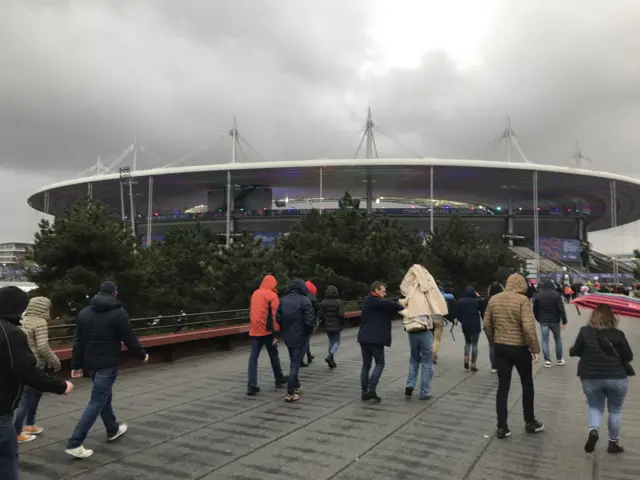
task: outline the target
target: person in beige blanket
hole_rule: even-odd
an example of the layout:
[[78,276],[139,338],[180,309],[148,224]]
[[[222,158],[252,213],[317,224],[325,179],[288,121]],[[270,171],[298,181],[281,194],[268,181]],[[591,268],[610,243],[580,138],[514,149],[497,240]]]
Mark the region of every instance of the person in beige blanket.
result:
[[406,397],[411,397],[416,386],[419,368],[422,367],[419,399],[424,400],[431,398],[430,385],[433,374],[433,365],[434,353],[433,348],[434,332],[434,320],[441,320],[448,312],[446,302],[431,274],[423,266],[415,264],[407,272],[400,286],[400,291],[405,298],[399,301],[406,308],[400,312],[404,317],[404,328],[408,333],[410,349],[410,355],[409,370],[405,392]]
[[[48,330],[48,322],[50,318],[51,301],[45,297],[39,296],[31,299],[23,315],[21,326],[26,335],[29,347],[36,359],[36,366],[43,369],[47,366],[58,372],[61,367],[60,361],[49,345]],[[35,425],[35,419],[42,392],[27,385],[24,389],[20,403],[14,417],[14,428],[18,435],[18,443],[24,443],[35,440],[36,436],[42,433],[43,429]],[[26,426],[23,427],[26,418]]]

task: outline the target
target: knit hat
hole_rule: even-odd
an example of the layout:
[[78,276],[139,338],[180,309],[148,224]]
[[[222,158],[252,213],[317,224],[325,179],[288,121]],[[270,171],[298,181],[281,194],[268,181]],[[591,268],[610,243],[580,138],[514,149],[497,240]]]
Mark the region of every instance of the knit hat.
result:
[[104,281],[100,287],[100,293],[114,296],[117,292],[117,287],[114,282],[108,281]]
[[29,302],[29,297],[24,291],[17,287],[13,286],[0,288],[0,318],[3,318],[17,324],[19,321]]

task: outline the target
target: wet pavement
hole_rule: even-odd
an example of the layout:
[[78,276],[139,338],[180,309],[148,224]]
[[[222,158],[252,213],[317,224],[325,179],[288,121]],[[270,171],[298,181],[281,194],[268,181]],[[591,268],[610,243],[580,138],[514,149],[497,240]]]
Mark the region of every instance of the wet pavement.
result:
[[[599,479],[621,480],[638,478],[640,467],[640,401],[636,380],[632,378],[624,413],[622,441],[627,450],[621,457],[608,455],[602,439],[593,456],[583,452],[587,429],[586,405],[576,373],[577,360],[568,357],[568,349],[588,313],[579,316],[570,308],[570,323],[564,334],[567,366],[547,369],[535,364],[536,415],[547,424],[543,434],[526,435],[522,419],[521,390],[515,371],[509,404],[512,438],[498,441],[495,436],[495,392],[498,380],[490,370],[486,340],[480,342],[479,373],[466,373],[462,368],[463,337],[458,327],[455,331],[456,342],[446,332],[432,384],[434,398],[427,401],[403,397],[408,365],[408,341],[399,323],[393,330],[393,346],[387,350],[386,365],[378,392],[384,401],[376,405],[361,403],[359,380],[361,360],[355,329],[344,331],[341,348],[336,357],[338,368],[332,372],[324,362],[327,337],[318,334],[312,341],[315,362],[301,373],[303,392],[300,403],[285,404],[282,390],[275,389],[268,356],[263,350],[259,372],[262,391],[257,397],[246,397],[247,346],[171,363],[123,370],[114,388],[114,408],[120,421],[129,423],[129,432],[114,443],[107,443],[100,419],[84,445],[95,450],[93,458],[75,460],[64,454],[65,445],[88,400],[90,381],[84,378],[69,397],[47,395],[42,399],[38,424],[46,430],[36,441],[21,446],[22,480],[50,479],[137,480],[211,479],[238,480],[301,478],[313,480],[332,479],[378,480],[429,478],[460,480],[496,479],[559,480]],[[624,319],[622,325],[633,348],[640,349],[640,320]],[[283,367],[289,369],[286,349],[280,348]]]

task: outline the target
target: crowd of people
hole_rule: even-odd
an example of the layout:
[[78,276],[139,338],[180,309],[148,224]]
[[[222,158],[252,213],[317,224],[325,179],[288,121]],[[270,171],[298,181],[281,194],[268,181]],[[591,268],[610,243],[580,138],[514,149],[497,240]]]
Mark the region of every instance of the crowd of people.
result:
[[[401,299],[388,298],[385,283],[374,281],[362,304],[360,325],[357,338],[363,356],[360,377],[362,402],[381,402],[377,388],[385,366],[385,347],[391,346],[393,320],[401,315],[408,338],[409,366],[404,394],[411,398],[420,381],[418,399],[432,399],[431,382],[445,325],[459,323],[464,336],[463,369],[476,373],[480,335],[484,332],[488,340],[491,369],[499,377],[496,397],[497,439],[510,437],[507,403],[514,366],[521,379],[523,412],[526,433],[539,433],[545,424],[535,416],[533,367],[543,354],[545,367],[552,367],[549,345],[551,333],[555,343],[556,365],[565,366],[561,331],[568,323],[561,292],[553,282],[546,281],[533,291],[523,275],[510,275],[504,286],[494,282],[483,297],[472,287],[467,287],[457,297],[452,286],[443,287],[422,265],[412,265],[400,285]],[[47,366],[57,372],[62,366],[48,342],[48,323],[51,307],[50,299],[39,296],[31,298],[18,287],[0,287],[0,480],[19,480],[18,445],[35,440],[44,430],[36,424],[38,405],[43,392],[68,395],[73,389],[73,384],[46,372]],[[250,329],[251,347],[248,364],[248,396],[259,395],[258,360],[263,346],[269,354],[276,387],[286,387],[285,402],[298,402],[303,394],[298,371],[314,361],[310,348],[310,338],[321,323],[327,335],[327,353],[325,361],[330,369],[336,369],[345,312],[337,287],[328,285],[322,301],[316,300],[317,289],[310,280],[294,279],[285,295],[277,296],[277,278],[267,275],[253,294],[250,303]],[[89,431],[100,416],[104,424],[108,441],[114,441],[127,432],[127,425],[117,421],[112,404],[112,390],[117,377],[122,343],[144,363],[149,359],[130,323],[127,313],[119,301],[117,285],[107,281],[77,316],[71,363],[71,378],[76,379],[89,372],[93,384],[88,404],[67,443],[65,453],[76,458],[89,458],[94,452],[83,445]],[[592,453],[598,440],[606,402],[608,410],[608,453],[623,453],[620,441],[622,407],[628,388],[628,376],[636,375],[631,364],[633,354],[624,334],[618,327],[618,318],[607,305],[599,305],[593,312],[587,324],[581,328],[569,354],[580,358],[578,372],[587,401],[589,433],[584,449]],[[290,361],[289,373],[285,376],[280,361],[278,347],[280,340],[286,345]],[[541,325],[541,342],[537,336],[536,321]]]

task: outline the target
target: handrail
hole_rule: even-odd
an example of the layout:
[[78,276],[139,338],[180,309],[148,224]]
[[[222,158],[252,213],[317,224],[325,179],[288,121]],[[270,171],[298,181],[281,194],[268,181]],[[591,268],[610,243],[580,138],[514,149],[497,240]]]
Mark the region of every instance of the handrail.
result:
[[[238,310],[227,310],[196,313],[182,313],[163,316],[163,315],[130,319],[136,332],[143,332],[147,335],[158,333],[176,333],[186,330],[191,330],[203,328],[209,328],[221,326],[227,326],[244,325],[249,323],[249,309],[240,309]],[[65,324],[49,326],[50,336],[50,341],[71,341],[74,337],[74,333],[76,326],[75,322]],[[358,301],[344,302],[345,311],[356,310]],[[66,331],[61,335],[57,336],[51,335],[53,331]],[[223,318],[211,318],[223,315]],[[138,325],[142,322],[147,324]]]

